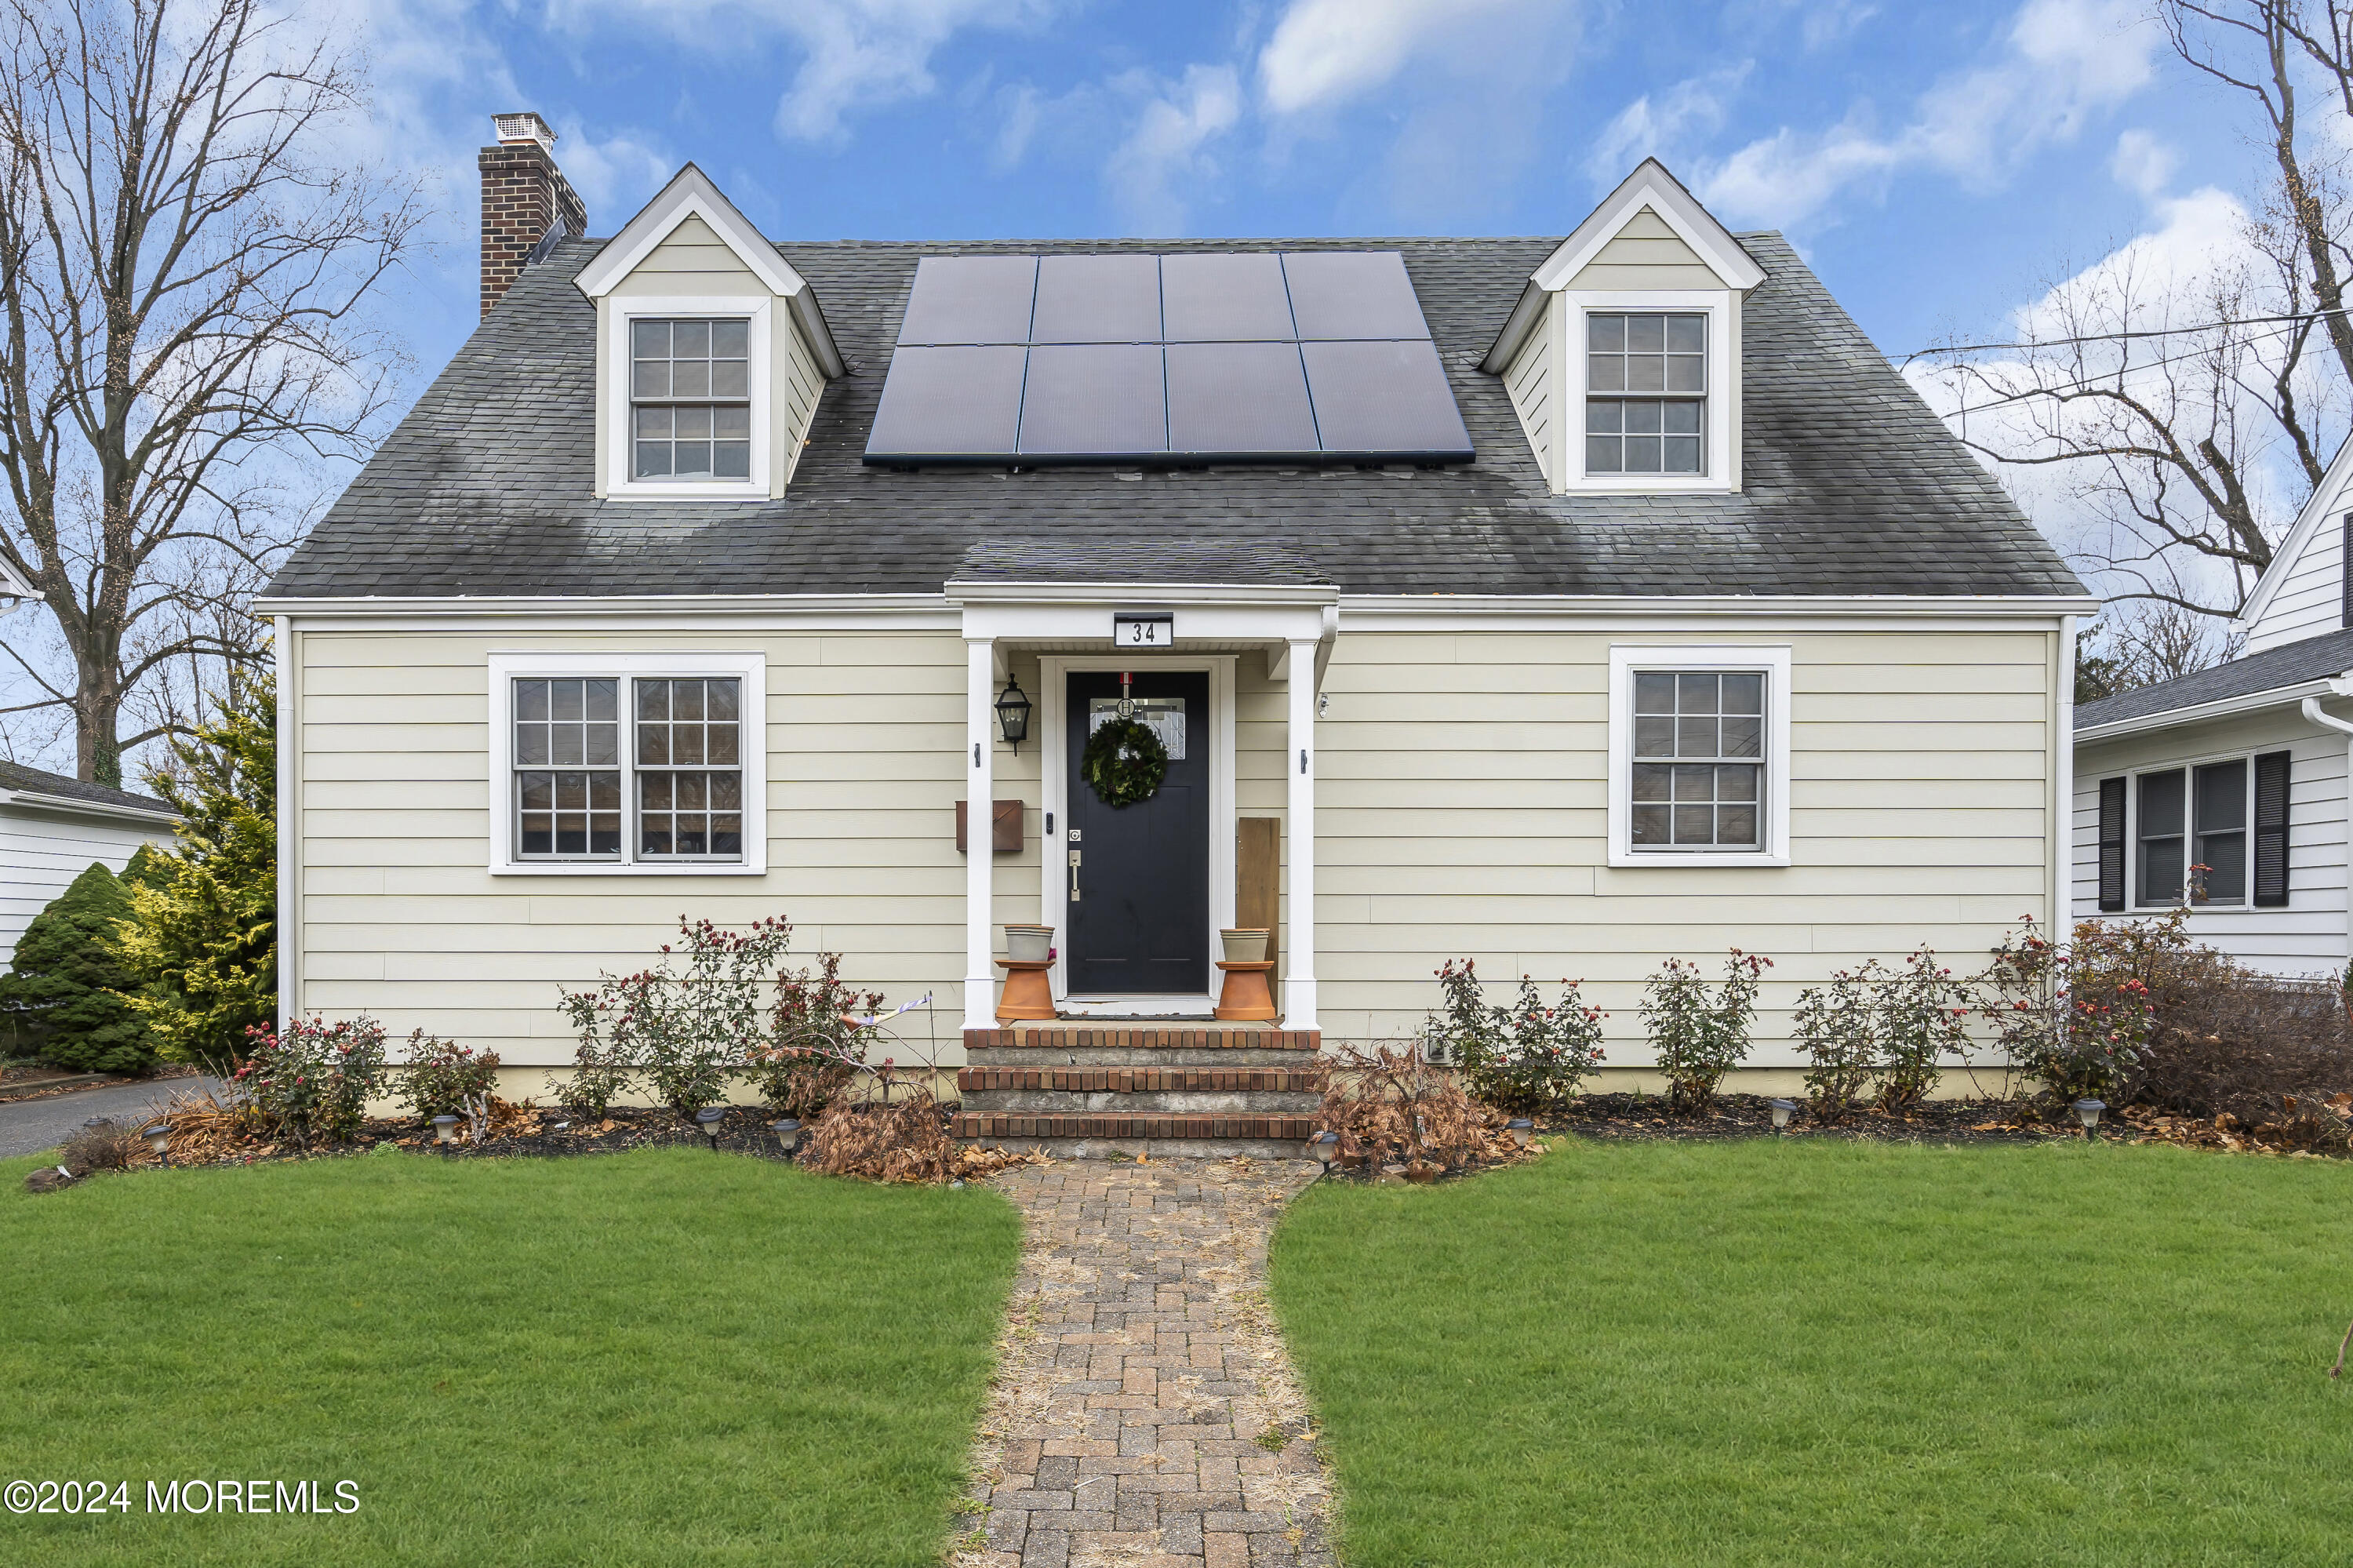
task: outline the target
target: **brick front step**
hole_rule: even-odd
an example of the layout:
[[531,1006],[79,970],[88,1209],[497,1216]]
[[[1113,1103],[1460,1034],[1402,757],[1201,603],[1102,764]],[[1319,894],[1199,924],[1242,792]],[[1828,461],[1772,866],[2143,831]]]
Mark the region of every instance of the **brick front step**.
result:
[[1319,1087],[1313,1071],[1277,1067],[1022,1067],[967,1066],[958,1071],[957,1083],[960,1091],[1049,1091],[1071,1093],[1315,1092]]
[[1274,1029],[1240,1025],[1186,1027],[1057,1023],[1000,1029],[963,1031],[966,1051],[1090,1049],[1214,1052],[1230,1050],[1311,1052],[1320,1050],[1320,1031]]
[[1120,1115],[1037,1115],[965,1113],[955,1118],[955,1136],[964,1139],[1256,1139],[1303,1143],[1315,1128],[1313,1116]]

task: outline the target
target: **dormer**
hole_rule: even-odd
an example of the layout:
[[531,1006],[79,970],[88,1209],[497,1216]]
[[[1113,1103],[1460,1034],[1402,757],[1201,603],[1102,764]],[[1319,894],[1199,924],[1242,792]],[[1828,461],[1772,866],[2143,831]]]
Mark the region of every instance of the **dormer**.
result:
[[794,472],[826,381],[843,373],[843,365],[811,287],[702,172],[691,163],[579,272],[575,284],[597,308],[596,494],[608,500],[761,502],[782,496]]
[[1725,493],[1740,489],[1741,306],[1766,274],[1732,235],[1655,159],[1646,159],[1535,270],[1481,368],[1504,378],[1540,467],[1553,493]]

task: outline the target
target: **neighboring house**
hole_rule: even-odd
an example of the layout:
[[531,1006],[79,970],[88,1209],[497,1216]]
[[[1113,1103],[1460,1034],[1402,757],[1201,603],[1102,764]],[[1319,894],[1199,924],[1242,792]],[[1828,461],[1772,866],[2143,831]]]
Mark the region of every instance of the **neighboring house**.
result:
[[2353,958],[2353,927],[2348,927],[2347,778],[2353,719],[2353,595],[2346,567],[2353,553],[2353,441],[2339,450],[2239,615],[2244,652],[2226,663],[2083,706],[2075,713],[2074,915],[2079,917],[2158,914],[2189,904],[2192,935],[2266,970],[2294,977],[2341,972]]
[[[1198,1017],[1209,1010],[1217,931],[1279,876],[1279,996],[1289,1026],[1356,1042],[1402,1037],[1434,1002],[1439,963],[1470,955],[1491,980],[1577,978],[1609,1012],[1613,1065],[1641,1064],[1641,985],[1671,955],[1718,970],[1730,946],[1772,956],[1758,1063],[1788,1067],[1788,1012],[1800,985],[1928,943],[1965,962],[2062,896],[2072,618],[2095,607],[2060,560],[1776,234],[1731,235],[1653,161],[1562,238],[772,243],[691,165],[610,239],[594,240],[534,116],[484,153],[483,322],[269,588],[280,669],[282,1006],[458,1037],[516,1065],[571,1059],[556,991],[640,968],[684,915],[733,924],[776,913],[893,1001],[935,993],[944,1060],[992,1017],[1005,921],[1055,927],[1054,996],[1073,1014]],[[1176,756],[1156,797],[1114,812],[1073,776],[1087,735],[1121,699],[1120,675]],[[1011,801],[1002,853],[960,854],[956,809],[963,800]],[[1016,683],[1035,713],[1011,745],[994,708]]]
[[165,801],[0,760],[0,964],[13,955],[15,944],[33,917],[95,861],[120,873],[142,844],[171,847],[177,816]]

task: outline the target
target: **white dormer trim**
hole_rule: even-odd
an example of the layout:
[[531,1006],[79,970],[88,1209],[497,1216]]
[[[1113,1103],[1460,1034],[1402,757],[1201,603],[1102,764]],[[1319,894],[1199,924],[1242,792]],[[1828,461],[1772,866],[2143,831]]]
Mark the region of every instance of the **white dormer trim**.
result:
[[2253,630],[2323,525],[2345,511],[2345,492],[2353,480],[2353,437],[2349,437],[2339,449],[2261,577],[2236,619],[2243,629]]
[[1644,206],[1650,206],[1729,288],[1745,291],[1763,282],[1766,274],[1732,235],[1654,158],[1646,158],[1531,275],[1535,285],[1550,292],[1566,287]]
[[691,162],[576,274],[575,284],[591,302],[602,302],[688,217],[699,217],[772,293],[786,302],[820,367],[828,379],[844,374],[846,368],[808,283],[697,166]]
[[1560,293],[1646,205],[1700,258],[1729,291],[1744,293],[1762,283],[1767,274],[1727,229],[1655,158],[1646,158],[1533,272],[1529,281],[1481,366],[1487,374],[1502,374],[1546,317],[1546,295]]

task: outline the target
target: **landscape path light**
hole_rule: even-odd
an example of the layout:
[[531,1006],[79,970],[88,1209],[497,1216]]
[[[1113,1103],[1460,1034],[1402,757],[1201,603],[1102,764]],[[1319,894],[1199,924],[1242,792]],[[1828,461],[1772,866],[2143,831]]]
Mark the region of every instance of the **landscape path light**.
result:
[[1532,1118],[1523,1117],[1511,1118],[1506,1127],[1516,1147],[1525,1149],[1531,1141],[1534,1129]]
[[453,1145],[457,1142],[456,1129],[459,1118],[451,1113],[443,1113],[431,1118],[436,1144]]
[[1772,1124],[1777,1132],[1786,1130],[1797,1107],[1795,1101],[1785,1097],[1776,1097],[1768,1102],[1771,1114]]
[[802,1136],[802,1122],[796,1118],[784,1118],[769,1124],[770,1129],[776,1137],[784,1152],[789,1155],[796,1150]]
[[696,1112],[694,1119],[710,1142],[712,1150],[715,1152],[725,1111],[723,1107],[705,1107]]
[[1335,1133],[1328,1129],[1316,1132],[1307,1142],[1307,1153],[1320,1164],[1327,1173],[1338,1157],[1338,1140]]
[[2094,1098],[2085,1097],[2073,1102],[2072,1108],[2084,1128],[2087,1139],[2094,1137],[2102,1113],[2106,1107],[2104,1101]]
[[173,1126],[167,1121],[159,1121],[145,1128],[141,1135],[165,1166],[169,1165],[169,1142]]

